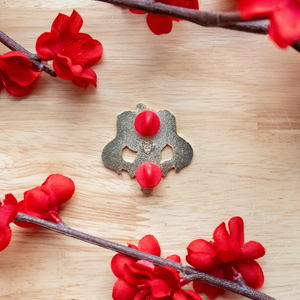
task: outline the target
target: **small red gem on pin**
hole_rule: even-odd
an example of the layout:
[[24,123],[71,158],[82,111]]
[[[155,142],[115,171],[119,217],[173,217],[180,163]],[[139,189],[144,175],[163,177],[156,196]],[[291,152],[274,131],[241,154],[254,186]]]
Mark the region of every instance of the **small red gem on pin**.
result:
[[136,178],[139,184],[143,187],[147,189],[151,189],[159,184],[160,180],[161,182],[162,174],[161,170],[156,164],[148,162],[143,164],[137,169],[136,174]]
[[157,114],[151,111],[144,111],[139,113],[136,117],[134,122],[135,128],[138,132],[140,134],[143,136],[151,136],[155,134],[156,134],[160,127],[160,120]]

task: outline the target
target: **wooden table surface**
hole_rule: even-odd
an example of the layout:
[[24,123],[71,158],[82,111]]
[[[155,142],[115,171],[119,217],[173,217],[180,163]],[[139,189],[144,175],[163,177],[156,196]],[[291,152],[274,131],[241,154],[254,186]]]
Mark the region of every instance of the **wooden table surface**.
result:
[[[198,238],[211,239],[213,231],[220,223],[234,216],[242,216],[245,222],[246,241],[253,240],[261,242],[267,250],[266,256],[258,260],[264,270],[265,283],[261,290],[277,299],[297,300],[300,296],[300,184],[300,75],[299,68],[300,54],[292,49],[283,51],[269,41],[268,37],[219,29],[206,29],[184,21],[174,24],[171,34],[156,37],[147,27],[144,16],[132,14],[127,10],[109,4],[84,0],[51,1],[37,0],[6,0],[0,2],[0,28],[30,51],[35,52],[35,41],[40,34],[49,30],[52,22],[59,12],[70,15],[74,8],[82,15],[84,22],[81,32],[86,32],[103,44],[104,50],[103,59],[93,68],[98,75],[98,88],[79,89],[68,81],[42,74],[30,96],[18,99],[9,96],[5,90],[0,91],[0,194],[12,193],[21,201],[24,191],[39,185],[52,173],[60,173],[72,178],[77,186],[73,198],[61,209],[61,216],[68,225],[78,230],[123,244],[136,243],[143,235],[152,234],[160,241],[163,257],[175,253],[180,255],[185,263],[186,248],[191,241]],[[110,269],[110,261],[115,253],[40,228],[23,229],[12,224],[13,235],[9,247],[0,253],[0,300],[89,300],[110,299],[115,278]],[[194,157],[191,164],[178,173],[173,170],[163,179],[150,196],[143,195],[137,182],[124,172],[120,175],[102,165],[101,154],[103,148],[116,135],[116,116],[125,110],[134,110],[139,101],[156,110],[167,109],[176,115],[178,133],[190,143],[194,150]],[[230,0],[201,0],[200,7],[204,10],[229,10],[235,8]],[[230,300],[243,298],[228,292],[225,298]],[[9,50],[0,44],[1,55]],[[171,151],[165,151],[163,157],[170,157]]]

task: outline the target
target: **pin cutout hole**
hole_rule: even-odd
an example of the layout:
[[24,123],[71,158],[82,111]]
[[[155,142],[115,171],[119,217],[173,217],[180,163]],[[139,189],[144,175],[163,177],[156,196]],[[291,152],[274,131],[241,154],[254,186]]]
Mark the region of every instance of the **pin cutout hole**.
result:
[[163,163],[165,161],[171,160],[173,156],[173,150],[171,146],[167,145],[162,149],[161,154],[161,163]]
[[127,147],[124,147],[122,151],[122,155],[123,159],[127,162],[132,162],[134,161],[137,154],[137,152],[132,150]]

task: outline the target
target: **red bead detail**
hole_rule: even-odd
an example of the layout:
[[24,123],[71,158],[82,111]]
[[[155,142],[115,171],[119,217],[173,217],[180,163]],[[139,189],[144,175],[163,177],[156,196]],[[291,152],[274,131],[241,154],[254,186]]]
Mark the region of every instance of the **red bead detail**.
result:
[[144,136],[151,136],[155,134],[156,134],[160,127],[160,120],[156,113],[155,113],[151,111],[144,111],[140,113],[139,113],[135,119],[134,126],[135,124],[135,128],[138,132],[140,134]]
[[156,164],[148,162],[143,164],[137,169],[136,174],[136,178],[139,184],[143,187],[149,189],[154,187],[158,185],[161,180],[162,176],[162,174],[161,170]]

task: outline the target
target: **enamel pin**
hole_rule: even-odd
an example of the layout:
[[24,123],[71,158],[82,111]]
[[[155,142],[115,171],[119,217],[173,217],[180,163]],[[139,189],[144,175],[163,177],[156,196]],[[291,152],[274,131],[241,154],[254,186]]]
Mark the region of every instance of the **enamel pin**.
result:
[[[104,147],[102,154],[102,159],[105,166],[120,173],[124,170],[128,172],[132,178],[136,177],[137,181],[141,185],[143,193],[149,193],[160,182],[161,178],[166,176],[170,169],[175,168],[177,173],[191,162],[193,155],[193,150],[190,144],[178,135],[176,131],[176,121],[174,116],[169,110],[161,110],[157,112],[147,108],[143,103],[138,103],[136,111],[125,111],[117,117],[117,136]],[[134,162],[128,162],[123,159],[122,152],[125,147],[137,153]],[[165,161],[161,163],[161,151],[168,145],[173,149],[173,157],[169,160]]]

